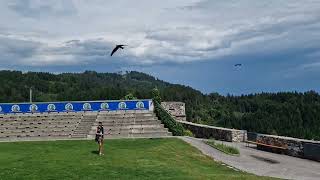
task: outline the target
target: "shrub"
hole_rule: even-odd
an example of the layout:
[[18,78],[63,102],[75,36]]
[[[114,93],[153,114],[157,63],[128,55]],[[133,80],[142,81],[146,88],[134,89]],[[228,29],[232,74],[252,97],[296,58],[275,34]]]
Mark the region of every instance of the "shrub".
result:
[[157,88],[153,88],[155,89],[152,89],[152,93],[153,101],[158,103],[161,104],[161,98],[159,90]]
[[184,136],[187,136],[194,137],[194,133],[193,135],[192,131],[188,130],[184,130]]
[[155,111],[156,115],[160,118],[161,122],[165,125],[165,127],[169,129],[170,133],[171,131],[174,136],[183,136],[184,134],[184,129],[181,124],[175,121],[171,116],[161,105],[161,104],[156,101],[154,101]]

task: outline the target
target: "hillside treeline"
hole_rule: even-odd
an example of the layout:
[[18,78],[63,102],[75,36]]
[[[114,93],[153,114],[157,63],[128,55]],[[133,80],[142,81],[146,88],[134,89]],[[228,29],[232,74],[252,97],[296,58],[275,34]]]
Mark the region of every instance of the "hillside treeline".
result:
[[149,75],[138,72],[114,73],[99,73],[92,71],[87,71],[83,73],[70,73],[56,74],[33,72],[23,73],[19,71],[0,71],[0,102],[24,102],[29,100],[29,88],[33,87],[34,101],[62,101],[85,100],[120,99],[124,98],[129,92],[139,99],[152,97],[152,88],[158,87],[163,101],[182,101],[186,103],[187,120],[204,124],[241,129],[245,129],[249,131],[310,139],[320,140],[320,98],[319,94],[313,91],[302,93],[293,92],[265,93],[236,96],[222,96],[217,93],[205,94],[190,87],[176,84],[171,84],[157,79]]

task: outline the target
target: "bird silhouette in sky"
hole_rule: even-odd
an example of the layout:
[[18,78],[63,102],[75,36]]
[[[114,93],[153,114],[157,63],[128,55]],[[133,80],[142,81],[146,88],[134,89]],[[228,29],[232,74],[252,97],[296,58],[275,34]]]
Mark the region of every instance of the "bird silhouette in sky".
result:
[[239,67],[243,65],[241,64],[237,64],[233,65],[236,67],[239,66]]
[[123,47],[128,45],[116,45],[116,46],[112,51],[110,56],[111,56],[117,51],[118,51],[119,48],[123,49],[125,48]]

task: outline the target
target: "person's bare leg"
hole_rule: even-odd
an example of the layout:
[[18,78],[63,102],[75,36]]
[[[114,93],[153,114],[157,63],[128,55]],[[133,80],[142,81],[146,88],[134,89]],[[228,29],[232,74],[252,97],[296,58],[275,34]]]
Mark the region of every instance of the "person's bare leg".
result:
[[99,155],[103,154],[102,153],[102,151],[101,153],[102,149],[101,140],[99,142]]
[[101,142],[101,155],[105,155],[103,153],[104,149],[103,145],[104,147],[104,139],[102,139]]

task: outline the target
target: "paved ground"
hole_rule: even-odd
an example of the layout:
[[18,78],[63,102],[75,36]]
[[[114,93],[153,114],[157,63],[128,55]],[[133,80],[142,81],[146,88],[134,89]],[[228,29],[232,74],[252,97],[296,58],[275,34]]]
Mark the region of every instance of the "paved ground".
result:
[[320,163],[314,161],[298,158],[257,150],[252,146],[247,148],[245,143],[233,143],[223,142],[223,143],[238,147],[240,152],[240,156],[233,156],[227,155],[209,146],[202,141],[202,139],[198,139],[189,137],[179,137],[193,146],[197,148],[205,154],[213,158],[217,161],[220,161],[235,168],[258,175],[275,177],[287,179],[312,180],[320,180]]

